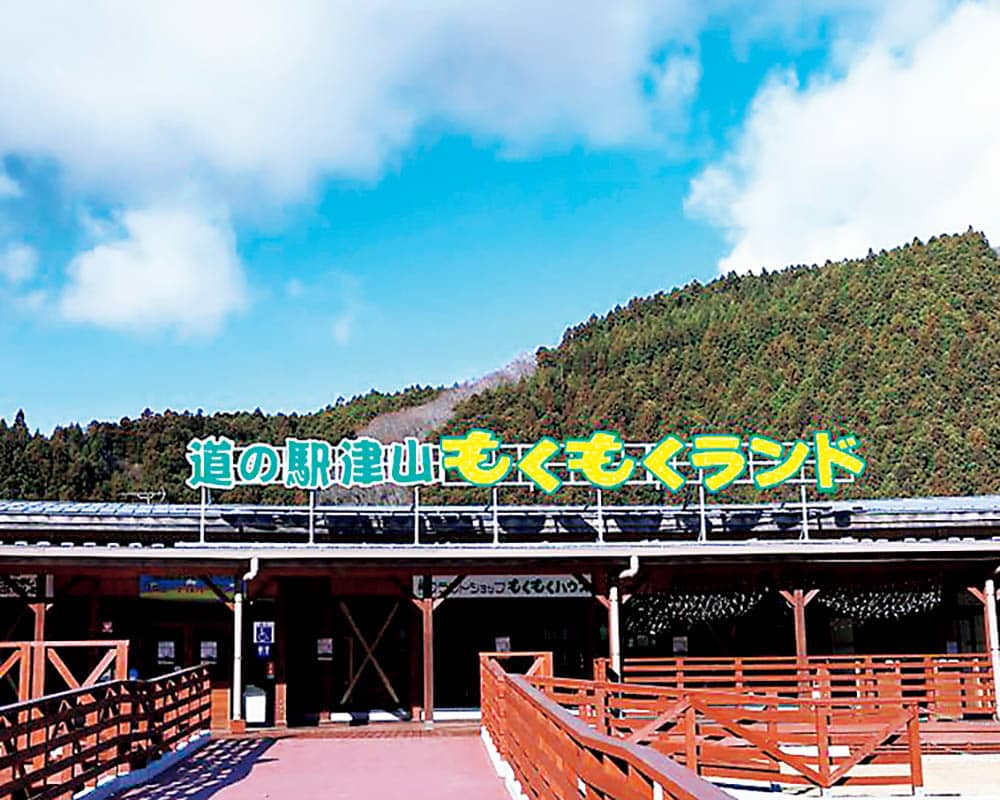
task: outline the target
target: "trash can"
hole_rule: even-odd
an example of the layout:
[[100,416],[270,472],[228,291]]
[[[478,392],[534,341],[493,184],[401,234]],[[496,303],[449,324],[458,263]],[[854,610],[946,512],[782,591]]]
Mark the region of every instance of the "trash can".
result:
[[251,685],[247,685],[244,692],[244,718],[247,724],[265,724],[267,716],[267,694],[265,690],[259,687]]

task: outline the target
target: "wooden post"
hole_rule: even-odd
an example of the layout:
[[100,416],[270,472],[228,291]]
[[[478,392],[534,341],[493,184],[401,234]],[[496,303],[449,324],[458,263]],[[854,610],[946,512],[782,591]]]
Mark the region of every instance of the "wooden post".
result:
[[432,727],[434,722],[434,684],[433,643],[433,621],[434,601],[432,596],[433,590],[433,576],[425,575],[423,581],[423,596],[420,601],[420,607],[422,623],[423,701],[423,713],[425,726]]
[[275,655],[274,724],[278,727],[287,727],[287,696],[286,657],[287,629],[286,586],[285,581],[279,581],[277,588],[277,612],[275,640]]
[[801,589],[796,589],[790,592],[782,589],[780,593],[793,611],[795,630],[796,656],[798,660],[805,661],[808,655],[806,622],[805,617],[805,608],[815,597],[818,593],[818,589],[813,589],[807,592]]
[[808,669],[808,659],[807,632],[805,616],[805,609],[818,592],[817,588],[806,592],[800,588],[790,591],[783,590],[779,593],[791,607],[793,612],[795,632],[796,659],[798,666],[798,691],[801,698],[807,697],[810,693],[810,685]]
[[973,595],[983,606],[984,634],[986,652],[990,653],[992,649],[992,634],[989,622],[988,602],[987,597],[989,593],[974,586],[968,586],[967,591]]
[[30,603],[30,607],[34,615],[33,640],[37,642],[45,641],[46,602]]

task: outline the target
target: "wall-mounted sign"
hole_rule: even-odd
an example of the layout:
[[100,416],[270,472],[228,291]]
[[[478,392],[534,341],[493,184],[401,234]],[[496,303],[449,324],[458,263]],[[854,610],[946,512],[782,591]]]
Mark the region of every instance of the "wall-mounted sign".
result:
[[157,644],[157,660],[158,664],[174,664],[176,656],[175,642],[171,640],[160,640]]
[[275,623],[272,621],[255,621],[253,624],[253,640],[255,644],[273,644],[275,640]]
[[321,637],[317,639],[317,658],[321,661],[328,661],[332,660],[333,654],[333,639],[329,637]]
[[[196,577],[165,577],[142,575],[140,579],[139,592],[140,598],[147,599],[206,602],[220,602],[220,596],[201,579]],[[211,576],[212,583],[227,597],[232,597],[235,592],[235,579],[231,576]]]
[[[591,594],[586,585],[573,575],[468,575],[448,594],[448,598],[589,598]],[[453,575],[436,575],[432,577],[433,587],[432,596],[441,596],[453,582],[457,576]],[[415,576],[413,580],[414,596],[423,597],[423,576]],[[583,577],[589,581],[589,574]]]
[[203,640],[200,644],[199,651],[200,661],[203,663],[213,664],[217,663],[218,657],[218,642],[213,640]]
[[39,596],[39,580],[37,575],[0,575],[0,598],[8,598],[35,597]]
[[227,490],[241,485],[282,485],[291,489],[316,490],[333,487],[460,485],[481,487],[524,486],[552,495],[565,486],[586,486],[609,491],[627,485],[653,485],[675,494],[691,483],[716,494],[733,485],[749,485],[764,491],[787,483],[809,485],[822,492],[834,492],[839,484],[852,483],[865,472],[866,462],[856,451],[861,444],[855,435],[836,436],[822,429],[803,439],[781,442],[762,435],[727,432],[691,435],[685,440],[671,433],[656,443],[630,443],[614,432],[594,431],[582,438],[555,439],[548,436],[531,443],[505,443],[496,433],[474,428],[463,435],[442,437],[439,443],[423,443],[412,437],[388,445],[369,437],[345,439],[336,444],[324,440],[287,438],[282,445],[259,442],[241,445],[226,437],[212,436],[189,441],[185,454],[191,470],[186,484],[193,489]]
[[253,624],[253,641],[256,647],[257,656],[260,658],[270,658],[271,648],[275,641],[275,623],[272,621],[255,621]]
[[511,652],[511,641],[509,636],[505,636],[501,637],[495,637],[495,652]]

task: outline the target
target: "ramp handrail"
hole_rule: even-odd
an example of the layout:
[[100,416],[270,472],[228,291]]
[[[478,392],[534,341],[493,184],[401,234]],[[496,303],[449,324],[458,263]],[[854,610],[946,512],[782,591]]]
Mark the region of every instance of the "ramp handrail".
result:
[[[499,754],[529,797],[575,798],[580,797],[603,797],[615,800],[732,800],[732,796],[658,752],[600,732],[573,716],[533,685],[531,677],[507,673],[496,658],[509,655],[483,653],[480,658],[481,667],[483,724]],[[551,664],[551,654],[538,654],[532,666],[535,677],[543,677],[544,664]]]
[[210,724],[210,684],[206,666],[196,666],[148,680],[113,680],[0,707],[0,799],[62,800],[99,785],[110,778],[130,772],[174,750],[208,729]]
[[795,785],[811,785],[825,789],[837,785],[908,785],[915,791],[923,785],[918,708],[915,703],[885,704],[868,699],[802,699],[698,689],[681,689],[537,676],[528,680],[550,699],[599,730],[637,744],[645,744],[676,759],[701,775]]

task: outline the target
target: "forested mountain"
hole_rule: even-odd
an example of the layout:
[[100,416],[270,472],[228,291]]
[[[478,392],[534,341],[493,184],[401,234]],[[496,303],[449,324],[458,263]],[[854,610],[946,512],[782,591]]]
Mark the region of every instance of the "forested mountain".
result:
[[[558,348],[539,350],[535,372],[462,399],[438,433],[490,427],[509,440],[580,435],[601,427],[619,431],[630,440],[655,440],[667,432],[759,432],[784,440],[824,427],[860,435],[869,467],[853,496],[998,493],[1000,482],[1000,259],[981,234],[971,232],[914,243],[862,259],[754,275],[721,277],[704,286],[697,283],[634,301],[568,330]],[[190,437],[224,433],[238,441],[279,441],[288,436],[313,436],[338,441],[342,436],[401,425],[398,415],[379,423],[378,416],[425,403],[431,421],[439,390],[417,387],[390,396],[375,392],[304,415],[145,413],[138,419],[59,429],[50,437],[30,433],[21,416],[11,426],[0,422],[0,498],[126,499],[131,492],[165,489],[168,501],[196,499],[182,484],[188,471],[183,452]],[[279,488],[233,490],[224,499],[284,502],[299,499]]]
[[851,495],[892,497],[931,494],[979,494],[1000,492],[1000,259],[981,234],[971,232],[914,243],[862,259],[755,275],[722,277],[704,286],[697,283],[632,302],[568,330],[558,348],[539,350],[537,372],[520,382],[483,393],[460,405],[447,428],[456,432],[475,426],[492,428],[507,440],[582,434],[598,427],[617,430],[633,441],[654,441],[667,432],[758,431],[783,440],[823,427],[860,435],[869,469]]
[[[56,429],[50,437],[30,432],[22,412],[11,426],[0,419],[0,498],[102,500],[136,500],[135,492],[164,492],[166,501],[195,501],[198,495],[183,484],[190,470],[184,455],[190,438],[224,434],[239,442],[265,441],[280,442],[287,437],[328,439],[336,442],[364,427],[377,416],[434,399],[440,390],[417,386],[392,394],[373,392],[331,405],[315,413],[265,415],[261,411],[204,415],[200,413],[145,412],[137,419],[122,419],[119,423],[95,422],[84,428],[77,426]],[[225,493],[225,501],[291,502],[304,500],[290,491],[274,486],[265,488],[245,486]]]

